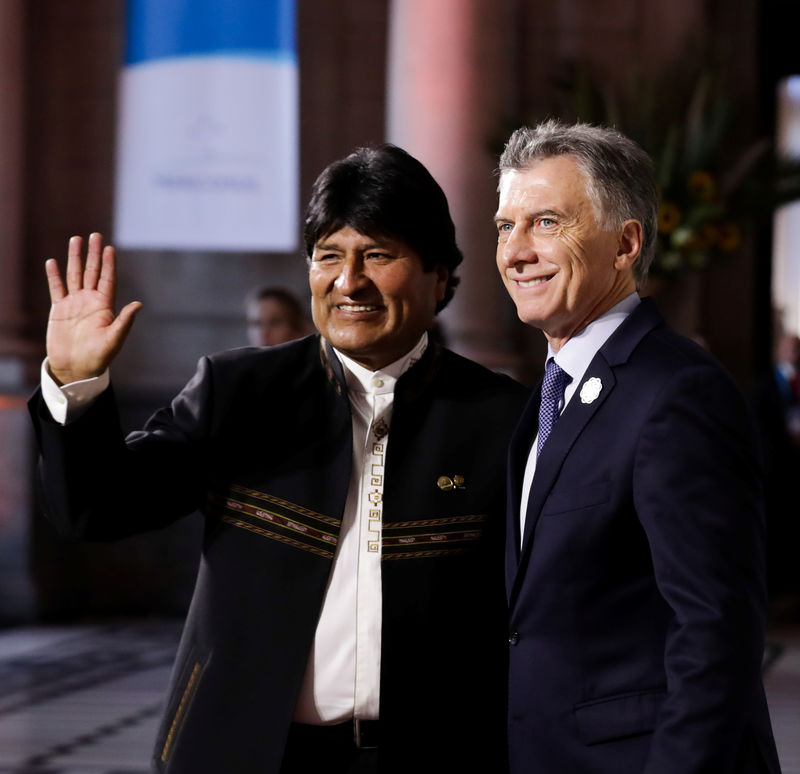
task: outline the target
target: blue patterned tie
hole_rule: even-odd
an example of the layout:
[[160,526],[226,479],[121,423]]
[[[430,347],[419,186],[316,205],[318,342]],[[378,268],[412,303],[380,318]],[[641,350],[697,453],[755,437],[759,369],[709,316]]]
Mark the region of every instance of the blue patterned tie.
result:
[[571,381],[571,377],[550,358],[546,364],[546,368],[541,390],[541,400],[539,412],[539,425],[537,451],[537,459],[559,415],[559,403],[563,395],[566,385]]

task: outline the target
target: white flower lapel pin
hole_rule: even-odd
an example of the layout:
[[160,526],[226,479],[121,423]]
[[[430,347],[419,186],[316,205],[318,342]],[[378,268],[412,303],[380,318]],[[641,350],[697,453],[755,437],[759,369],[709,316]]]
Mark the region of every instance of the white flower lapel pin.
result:
[[602,382],[600,378],[596,377],[592,377],[585,382],[581,387],[580,396],[581,402],[585,404],[589,404],[595,401],[602,391]]

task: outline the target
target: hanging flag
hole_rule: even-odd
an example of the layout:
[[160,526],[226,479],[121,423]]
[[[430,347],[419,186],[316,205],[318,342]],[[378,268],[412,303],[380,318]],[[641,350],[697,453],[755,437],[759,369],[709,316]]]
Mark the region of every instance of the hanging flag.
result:
[[298,229],[298,86],[294,0],[128,0],[126,62],[121,78],[118,136],[114,242],[120,247],[144,249],[290,251],[296,248]]

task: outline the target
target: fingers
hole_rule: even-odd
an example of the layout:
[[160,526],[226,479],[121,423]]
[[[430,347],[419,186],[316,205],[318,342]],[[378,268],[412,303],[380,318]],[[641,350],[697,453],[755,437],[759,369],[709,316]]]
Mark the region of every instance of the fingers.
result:
[[61,300],[66,294],[84,289],[91,290],[100,289],[113,299],[115,284],[114,249],[110,246],[103,247],[101,233],[95,232],[89,235],[85,267],[81,255],[83,241],[80,236],[74,236],[69,239],[66,273],[66,290],[58,271],[56,261],[46,261],[46,268],[52,303]]
[[104,294],[110,301],[113,305],[116,287],[115,252],[114,248],[108,244],[103,250],[100,265],[99,279],[96,279],[96,285],[97,290]]
[[101,260],[102,236],[98,233],[91,233],[89,238],[82,288],[92,290],[97,288],[98,281],[101,271]]
[[51,304],[55,304],[66,296],[66,291],[60,273],[56,259],[48,259],[45,264],[45,269],[48,282]]
[[78,236],[74,236],[70,238],[68,245],[68,253],[66,273],[66,282],[68,292],[74,292],[82,289],[82,264],[81,257],[82,239]]

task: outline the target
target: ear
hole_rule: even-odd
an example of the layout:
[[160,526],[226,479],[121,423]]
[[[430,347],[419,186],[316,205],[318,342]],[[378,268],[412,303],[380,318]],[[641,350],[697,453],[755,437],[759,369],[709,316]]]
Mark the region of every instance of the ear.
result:
[[625,270],[631,270],[635,261],[638,257],[642,246],[642,225],[640,221],[636,220],[629,220],[624,223],[620,233],[615,261],[615,268],[620,271]]

